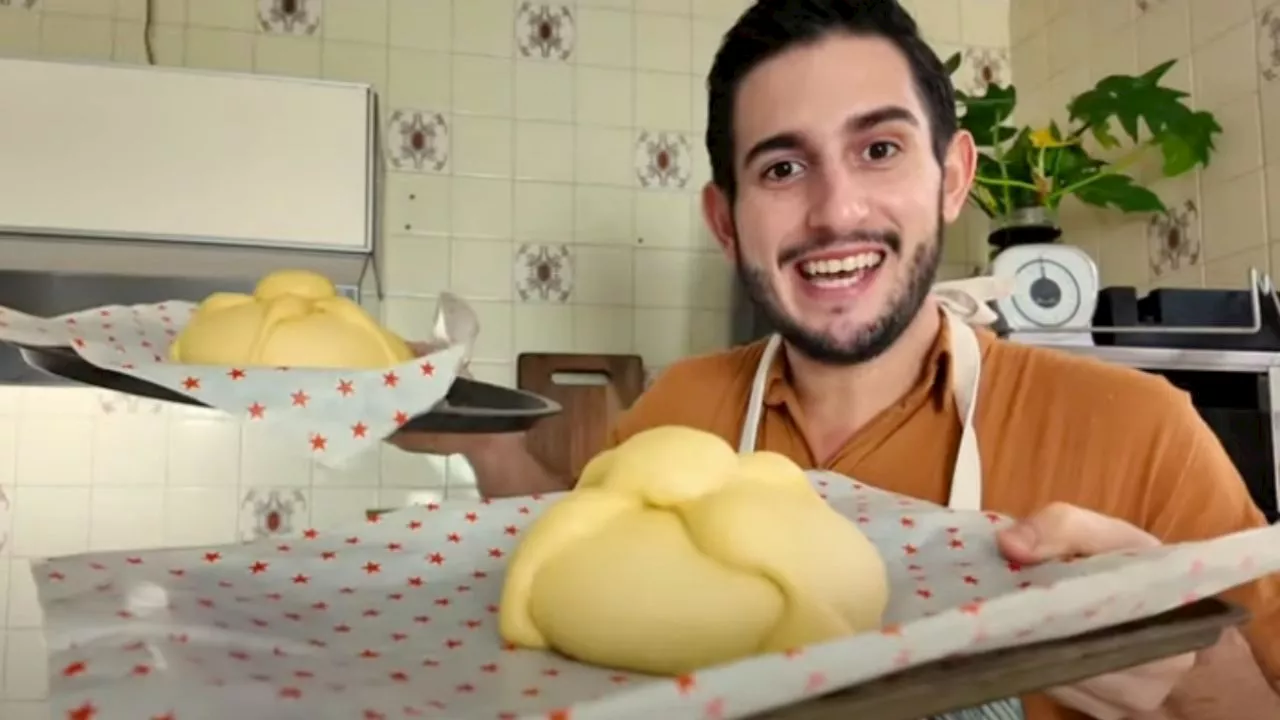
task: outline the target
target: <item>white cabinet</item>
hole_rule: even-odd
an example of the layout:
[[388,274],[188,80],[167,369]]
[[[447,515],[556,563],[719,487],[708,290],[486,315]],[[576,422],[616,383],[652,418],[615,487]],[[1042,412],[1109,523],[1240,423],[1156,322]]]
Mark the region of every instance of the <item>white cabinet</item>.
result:
[[333,252],[366,255],[372,252],[375,234],[376,138],[375,100],[371,88],[362,85],[149,67],[0,59],[0,235],[162,242]]

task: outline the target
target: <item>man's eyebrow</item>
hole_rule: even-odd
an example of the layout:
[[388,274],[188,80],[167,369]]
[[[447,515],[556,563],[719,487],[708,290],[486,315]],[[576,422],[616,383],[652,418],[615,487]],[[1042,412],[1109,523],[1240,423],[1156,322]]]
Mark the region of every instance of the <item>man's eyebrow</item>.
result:
[[803,141],[798,133],[787,132],[768,137],[753,145],[744,156],[743,165],[748,166],[760,156],[767,153],[780,150],[794,150],[802,147]]
[[[852,116],[845,123],[846,131],[854,133],[865,132],[881,125],[893,122],[903,122],[919,128],[920,123],[915,114],[902,106],[886,106]],[[749,165],[760,156],[770,152],[782,150],[796,150],[804,145],[802,138],[798,133],[784,132],[765,138],[751,147],[744,156],[743,166]]]
[[916,115],[906,108],[899,106],[887,106],[853,116],[846,121],[846,130],[853,132],[864,132],[881,125],[896,122],[902,122],[918,127],[920,123]]

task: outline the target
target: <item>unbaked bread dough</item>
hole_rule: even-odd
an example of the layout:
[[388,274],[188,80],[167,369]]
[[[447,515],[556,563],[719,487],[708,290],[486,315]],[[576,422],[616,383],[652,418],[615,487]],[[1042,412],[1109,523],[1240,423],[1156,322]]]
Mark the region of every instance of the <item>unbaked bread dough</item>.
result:
[[282,270],[262,278],[252,295],[217,293],[204,300],[168,350],[171,362],[201,365],[374,369],[393,366],[411,360],[415,355],[404,340],[380,326],[364,309],[339,293],[330,279],[310,271]]
[[595,457],[585,468],[576,489],[550,507],[530,526],[509,562],[500,607],[500,633],[507,642],[529,649],[551,649],[585,663],[648,674],[677,675],[763,653],[781,651],[879,628],[889,595],[885,564],[875,548],[853,523],[837,513],[814,490],[801,469],[784,456],[764,451],[740,456],[719,437],[694,429],[671,426],[648,430]]

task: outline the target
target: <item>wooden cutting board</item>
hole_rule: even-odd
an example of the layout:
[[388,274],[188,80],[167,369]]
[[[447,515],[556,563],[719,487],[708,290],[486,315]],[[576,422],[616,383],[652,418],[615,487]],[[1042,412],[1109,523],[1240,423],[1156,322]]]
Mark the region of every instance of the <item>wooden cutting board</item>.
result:
[[608,434],[619,416],[637,399],[644,389],[644,371],[642,358],[633,355],[523,353],[517,360],[518,387],[556,401],[564,408],[560,414],[540,421],[528,434],[530,452],[551,471],[564,477],[576,478],[587,462],[604,447]]

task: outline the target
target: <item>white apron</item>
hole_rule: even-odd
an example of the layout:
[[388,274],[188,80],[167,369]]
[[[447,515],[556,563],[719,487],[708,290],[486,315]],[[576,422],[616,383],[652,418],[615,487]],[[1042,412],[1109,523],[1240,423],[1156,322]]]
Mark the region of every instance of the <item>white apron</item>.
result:
[[[981,354],[977,336],[968,323],[985,325],[993,321],[994,316],[984,304],[986,297],[999,292],[991,278],[976,278],[935,285],[934,296],[940,303],[949,332],[952,381],[957,409],[962,425],[962,434],[949,492],[948,507],[957,510],[979,511],[982,507],[982,465],[973,420],[981,374]],[[764,396],[770,370],[783,341],[776,333],[768,341],[753,380],[744,424],[740,434],[739,452],[744,454],[755,451],[764,407]],[[1024,717],[1018,700],[1005,700],[985,706],[946,715],[944,720],[1014,720]]]

